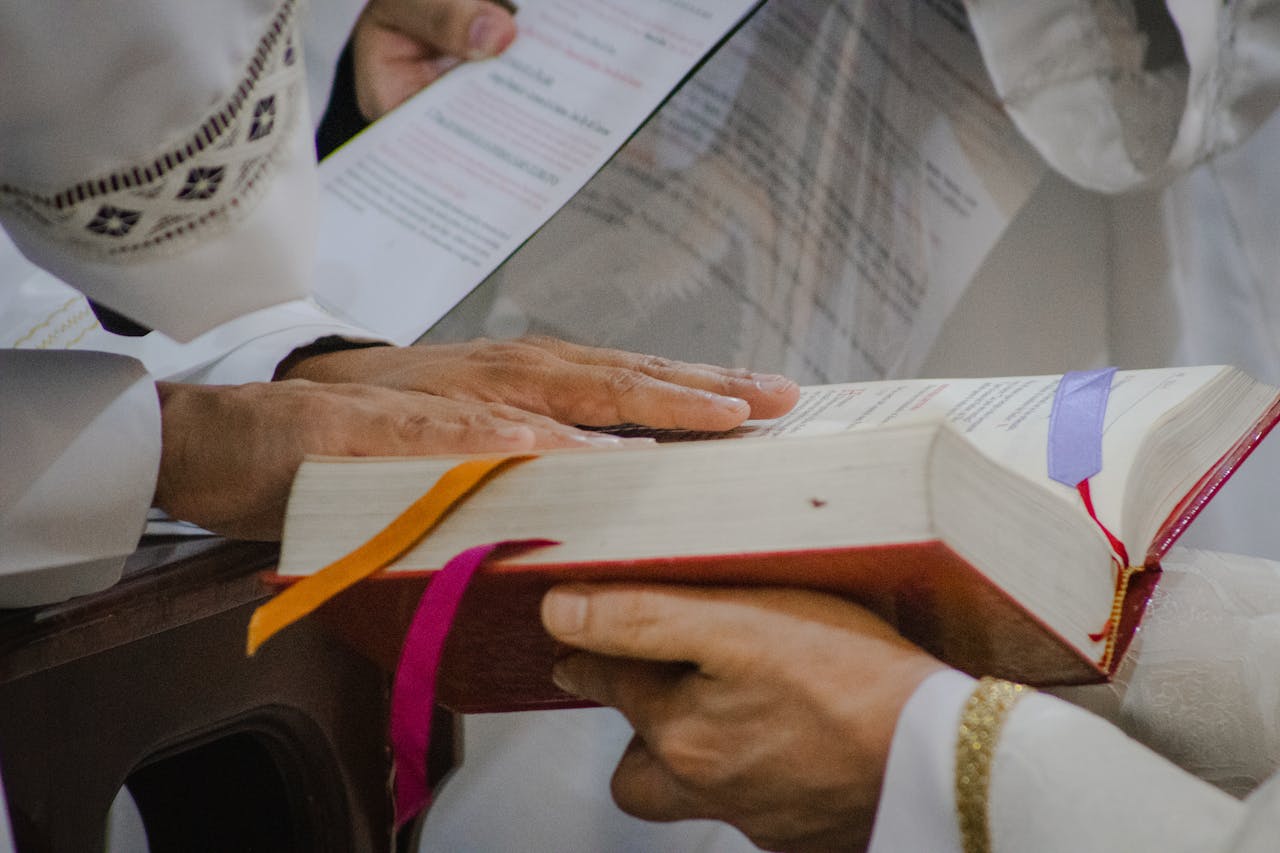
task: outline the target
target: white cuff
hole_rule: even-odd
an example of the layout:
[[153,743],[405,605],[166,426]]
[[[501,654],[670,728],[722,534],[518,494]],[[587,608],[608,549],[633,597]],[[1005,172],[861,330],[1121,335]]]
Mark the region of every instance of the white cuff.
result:
[[934,853],[961,853],[961,844],[955,808],[955,747],[959,721],[965,704],[974,687],[975,679],[949,668],[931,675],[920,685],[904,707],[895,729],[879,805],[868,853],[890,853],[908,850],[930,851]]
[[119,579],[125,557],[136,547],[155,488],[161,449],[160,410],[153,382],[137,361],[101,352],[0,350],[0,388],[4,388],[5,404],[0,410],[0,587],[0,607],[18,607],[52,602],[109,587]]
[[171,380],[204,384],[238,384],[257,381],[270,381],[280,361],[296,349],[323,337],[337,335],[357,342],[385,340],[334,318],[308,298],[268,308],[222,326],[185,346],[192,348],[183,359],[183,367],[161,371],[160,374]]

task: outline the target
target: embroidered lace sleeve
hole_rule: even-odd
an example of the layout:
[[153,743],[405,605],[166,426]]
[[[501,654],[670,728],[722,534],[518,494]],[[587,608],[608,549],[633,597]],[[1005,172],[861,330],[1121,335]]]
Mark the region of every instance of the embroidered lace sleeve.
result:
[[1280,768],[1280,604],[1280,564],[1264,559],[1175,547],[1164,560],[1164,570],[1135,643],[1112,684],[1054,691],[1059,695],[1086,706],[1114,721],[1122,730],[1195,775],[1236,796],[1247,794]]

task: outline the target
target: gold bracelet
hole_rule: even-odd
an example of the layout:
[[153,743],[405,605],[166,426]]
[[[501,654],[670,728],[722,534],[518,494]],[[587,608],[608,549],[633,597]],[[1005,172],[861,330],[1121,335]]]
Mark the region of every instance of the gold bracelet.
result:
[[1029,689],[1024,685],[984,676],[979,682],[967,701],[960,722],[956,747],[955,797],[959,829],[964,853],[989,853],[988,798],[991,764],[1001,728],[1009,711]]

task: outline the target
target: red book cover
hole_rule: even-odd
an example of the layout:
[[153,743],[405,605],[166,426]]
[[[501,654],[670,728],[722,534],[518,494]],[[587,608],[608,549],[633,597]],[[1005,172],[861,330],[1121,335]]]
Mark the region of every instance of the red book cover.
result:
[[[581,706],[581,700],[561,692],[549,679],[557,645],[541,628],[539,610],[543,592],[560,580],[636,580],[694,583],[798,585],[846,594],[883,616],[910,639],[954,666],[973,673],[993,674],[1033,684],[1069,684],[1102,681],[1108,674],[1044,625],[940,541],[846,550],[719,556],[589,566],[493,564],[473,580],[454,621],[437,684],[437,701],[451,710],[465,713]],[[404,634],[431,572],[398,572],[376,576],[328,602],[317,614],[356,648],[389,670],[395,667]],[[1129,594],[1146,596],[1135,583]]]

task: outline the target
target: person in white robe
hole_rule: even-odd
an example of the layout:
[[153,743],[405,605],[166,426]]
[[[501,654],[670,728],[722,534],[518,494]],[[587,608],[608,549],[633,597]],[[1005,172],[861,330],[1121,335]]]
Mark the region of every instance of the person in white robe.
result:
[[[558,684],[586,698],[619,707],[636,730],[612,779],[613,797],[629,813],[657,821],[713,818],[728,821],[764,849],[794,851],[1045,851],[1271,851],[1280,835],[1280,774],[1275,774],[1242,801],[1189,773],[1074,704],[999,681],[974,679],[944,667],[868,612],[842,599],[800,590],[570,585],[552,590],[543,603],[543,622],[559,641],[584,650],[560,660],[555,673]],[[1230,726],[1233,703],[1268,716],[1263,738],[1272,745],[1280,707],[1273,690],[1280,664],[1272,654],[1254,693],[1231,688],[1212,706],[1185,705],[1179,710],[1208,727],[1225,724],[1243,741],[1256,735]],[[1280,635],[1264,624],[1275,619],[1277,563],[1243,557],[1231,562],[1267,576],[1268,612],[1251,626],[1270,638],[1264,651],[1273,652]],[[1222,563],[1194,554],[1171,571],[1221,581]],[[1247,612],[1227,606],[1211,614],[1248,627]],[[1155,623],[1153,630],[1181,631],[1181,625]]]
[[[1117,363],[1131,367],[1234,362],[1265,381],[1280,383],[1280,286],[1280,244],[1271,233],[1280,210],[1280,171],[1274,163],[1280,120],[1274,113],[1280,60],[1275,2],[1191,3],[987,2],[966,3],[985,61],[1012,119],[1053,168],[986,260],[917,373],[921,375],[997,375],[1058,372]],[[1279,712],[1268,700],[1276,677],[1274,624],[1280,603],[1266,593],[1280,582],[1275,562],[1174,549],[1142,634],[1115,686],[1061,691],[1075,702],[1105,714],[1133,736],[1235,796],[1245,796],[1280,767]],[[467,719],[466,760],[427,819],[423,849],[612,849],[751,850],[753,845],[731,828],[716,831],[703,822],[653,826],[610,811],[607,780],[633,732],[627,722],[606,709]],[[1264,445],[1191,528],[1187,543],[1280,560],[1280,528],[1272,520],[1280,447],[1274,438]],[[662,350],[665,343],[702,344],[681,330],[632,324],[618,338]],[[510,328],[516,302],[499,292],[485,321]],[[509,822],[479,819],[496,798],[518,817]],[[589,822],[538,817],[542,807],[563,814],[590,814]],[[951,739],[954,723],[933,721],[933,729]],[[610,343],[584,326],[583,340]]]
[[[22,254],[104,307],[182,343],[212,330],[212,356],[186,368],[185,382],[156,382],[136,360],[105,353],[0,349],[0,455],[5,469],[0,494],[0,607],[58,600],[112,584],[141,532],[150,505],[219,533],[254,538],[277,537],[289,480],[303,453],[384,454],[618,445],[619,441],[568,426],[629,420],[727,427],[756,412],[786,408],[795,385],[779,378],[659,361],[547,340],[432,348],[364,347],[370,336],[335,320],[306,298],[314,259],[315,161],[302,55],[301,2],[260,0],[236,4],[154,3],[128,9],[15,4],[0,13],[0,52],[6,59],[0,87],[0,221]],[[510,13],[483,0],[379,0],[324,10],[357,24],[358,63],[371,111],[386,110],[460,59],[492,55],[515,36]],[[6,310],[21,311],[22,293],[1,282]]]

